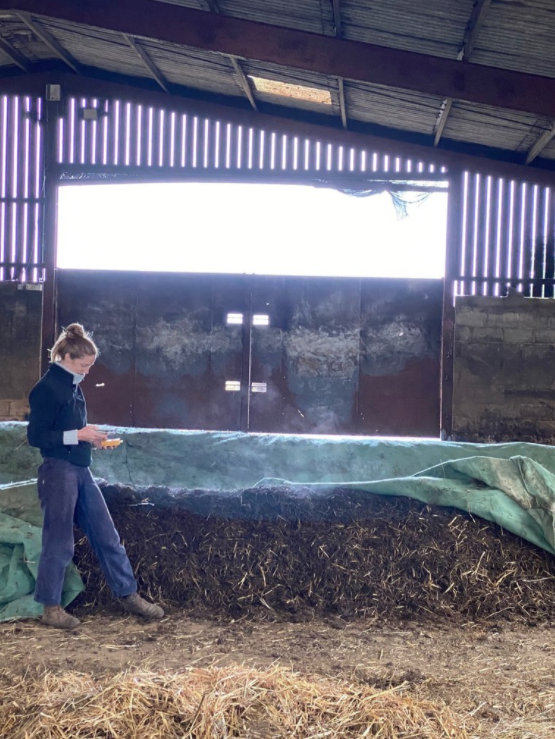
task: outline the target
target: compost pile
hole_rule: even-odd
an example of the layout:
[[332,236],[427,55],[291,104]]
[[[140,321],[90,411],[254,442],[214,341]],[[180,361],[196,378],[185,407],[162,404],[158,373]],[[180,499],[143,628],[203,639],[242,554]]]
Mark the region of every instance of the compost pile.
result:
[[[555,618],[555,557],[488,522],[453,509],[430,507],[403,497],[387,497],[338,488],[318,497],[270,488],[226,494],[204,491],[178,491],[159,488],[142,489],[100,484],[138,578],[141,591],[167,607],[183,608],[192,614],[238,618],[246,616],[298,621],[327,617],[337,622],[355,617],[395,620],[441,621],[520,620],[533,625]],[[88,588],[75,602],[74,609],[82,613],[101,606],[107,610],[117,608],[86,540],[79,539],[75,560]]]

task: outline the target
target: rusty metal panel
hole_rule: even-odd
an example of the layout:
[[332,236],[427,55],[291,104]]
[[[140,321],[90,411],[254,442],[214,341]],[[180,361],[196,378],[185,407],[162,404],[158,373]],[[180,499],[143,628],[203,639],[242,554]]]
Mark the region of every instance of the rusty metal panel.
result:
[[[428,281],[214,275],[63,271],[59,272],[58,326],[79,320],[93,333],[102,353],[86,386],[91,421],[151,427],[245,430],[290,433],[348,433],[437,436],[439,425],[439,378],[442,281]],[[226,389],[226,382],[235,384],[233,390]]]
[[137,290],[137,276],[129,273],[84,271],[76,270],[61,270],[57,272],[58,284],[57,329],[79,321],[90,331],[101,352],[90,376],[85,381],[83,387],[86,396],[90,423],[104,423],[116,425],[136,425],[134,413],[135,359],[135,333]]
[[443,280],[366,279],[362,281],[361,298],[361,354],[359,388],[359,433],[371,435],[438,436],[440,423],[440,356]]
[[137,276],[138,293],[136,337],[135,424],[139,426],[208,429],[239,429],[241,413],[241,391],[226,391],[226,381],[242,382],[243,326],[226,323],[227,313],[245,314],[245,278],[241,276],[186,274],[144,274]]
[[[249,412],[249,430],[254,431],[301,433],[352,433],[356,424],[359,354],[360,280],[344,278],[258,277],[253,279],[252,298],[251,390]],[[266,383],[266,392],[260,387],[260,383]],[[264,316],[268,316],[268,326],[264,325]]]

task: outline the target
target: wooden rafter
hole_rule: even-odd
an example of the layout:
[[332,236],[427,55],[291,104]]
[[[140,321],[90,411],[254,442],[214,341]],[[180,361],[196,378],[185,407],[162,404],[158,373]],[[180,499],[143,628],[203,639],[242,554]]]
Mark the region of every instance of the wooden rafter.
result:
[[550,128],[543,132],[536,140],[527,153],[526,160],[527,165],[531,163],[540,153],[555,136],[555,122],[553,122]]
[[16,15],[32,32],[37,37],[60,59],[74,71],[78,74],[82,73],[78,63],[48,31],[40,26],[38,22],[34,19],[26,12],[21,12],[17,11]]
[[123,36],[125,40],[141,59],[144,65],[149,71],[151,75],[165,92],[169,93],[167,82],[161,73],[147,53],[137,41],[128,35],[124,34]]
[[15,49],[4,39],[0,38],[0,48],[7,57],[11,59],[11,61],[23,71],[26,72],[30,72],[30,66],[27,60]]
[[237,77],[238,84],[250,102],[252,108],[256,111],[258,110],[257,104],[255,99],[249,82],[238,60],[234,57],[230,55],[230,59]]
[[[461,48],[457,57],[458,61],[468,61],[472,52],[481,29],[487,12],[492,0],[476,0],[470,19],[466,28]],[[442,104],[436,125],[434,135],[434,146],[437,146],[443,133],[454,99],[450,97],[445,99]]]
[[[337,77],[338,85],[338,89],[340,108],[340,112],[343,128],[347,130],[348,124],[347,111],[343,77]],[[333,23],[335,35],[337,37],[341,37],[342,33],[341,14],[340,0],[332,0]]]
[[354,80],[415,91],[425,94],[497,107],[524,111],[555,119],[555,78],[535,75],[353,41],[216,14],[176,5],[145,0],[112,0],[108,3],[95,0],[51,0],[46,4],[41,0],[0,0],[0,9],[25,11],[113,31],[201,49]]
[[345,97],[344,85],[344,81],[342,77],[338,77],[338,86],[340,107],[340,111],[343,128],[346,129],[348,128],[348,124],[346,104]]

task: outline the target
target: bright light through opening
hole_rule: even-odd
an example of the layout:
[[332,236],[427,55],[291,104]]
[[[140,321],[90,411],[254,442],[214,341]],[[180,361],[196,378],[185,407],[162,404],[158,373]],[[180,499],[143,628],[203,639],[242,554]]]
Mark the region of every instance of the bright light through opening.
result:
[[390,196],[386,193],[369,197],[354,197],[329,189],[292,185],[176,183],[154,184],[62,186],[59,193],[58,264],[59,268],[185,272],[277,274],[286,275],[441,278],[444,274],[447,193],[435,193],[419,205],[409,206],[409,215],[399,221]]

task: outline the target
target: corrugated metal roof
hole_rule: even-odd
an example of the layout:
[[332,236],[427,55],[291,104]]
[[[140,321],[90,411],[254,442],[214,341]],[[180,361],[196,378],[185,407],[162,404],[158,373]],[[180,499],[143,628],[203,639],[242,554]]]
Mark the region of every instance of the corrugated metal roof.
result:
[[[507,149],[519,151],[526,151],[535,139],[531,131],[538,130],[538,119],[535,115],[496,109],[485,106],[474,105],[458,102],[454,102],[444,132],[445,137],[461,141],[467,141],[496,148]],[[527,145],[531,138],[532,142]]]
[[[77,61],[83,65],[96,67],[133,76],[145,76],[144,67],[137,55],[124,40],[123,36],[115,33],[69,23],[41,19],[41,27],[48,31]],[[54,53],[49,52],[48,57],[56,58]]]
[[515,1],[493,2],[487,15],[477,41],[471,60],[477,63],[551,77],[555,77],[555,45],[554,41],[555,21],[555,2],[551,0],[519,0]]
[[[31,31],[18,20],[9,16],[1,20],[0,31],[0,37],[6,41],[10,46],[24,58],[32,62],[38,61],[46,57],[46,48],[40,40],[34,37]],[[12,61],[6,57],[6,64],[13,65]]]
[[413,131],[432,135],[442,101],[440,98],[392,88],[349,81],[345,84],[345,94],[349,117],[360,121],[377,124],[391,128]]
[[341,0],[341,12],[343,36],[349,39],[444,57],[456,58],[463,41],[465,29],[473,8],[474,0],[371,0],[367,3],[362,0]]
[[227,56],[169,44],[160,44],[153,42],[141,40],[140,44],[168,82],[196,89],[232,96],[240,96],[244,95],[234,79],[234,71],[230,60]]

